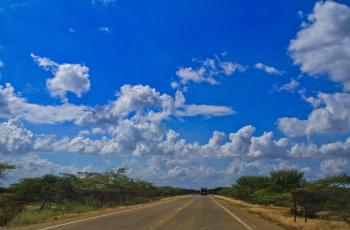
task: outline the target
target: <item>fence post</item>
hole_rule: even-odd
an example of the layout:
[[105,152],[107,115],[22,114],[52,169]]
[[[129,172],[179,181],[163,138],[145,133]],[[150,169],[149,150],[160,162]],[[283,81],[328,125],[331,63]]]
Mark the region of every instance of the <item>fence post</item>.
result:
[[292,195],[294,204],[294,223],[296,223],[297,211],[297,204],[295,195],[292,191]]
[[297,211],[297,206],[295,198],[294,200],[294,223],[296,223]]

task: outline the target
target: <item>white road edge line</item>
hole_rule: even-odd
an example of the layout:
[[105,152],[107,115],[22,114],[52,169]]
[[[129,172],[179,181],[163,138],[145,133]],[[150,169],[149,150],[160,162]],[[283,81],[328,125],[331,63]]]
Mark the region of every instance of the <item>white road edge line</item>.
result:
[[100,218],[104,217],[118,214],[127,212],[141,209],[151,207],[156,206],[172,201],[179,199],[183,199],[186,197],[181,197],[173,199],[172,199],[161,202],[140,207],[132,208],[115,212],[107,214],[91,217],[74,221],[61,224],[47,227],[38,229],[39,230],[46,230],[60,227],[77,223],[86,221]]
[[230,215],[238,221],[244,226],[248,229],[250,230],[254,230],[251,227],[242,220],[239,218],[226,208],[214,199],[215,198],[210,197],[210,199],[212,199],[217,205],[223,209]]

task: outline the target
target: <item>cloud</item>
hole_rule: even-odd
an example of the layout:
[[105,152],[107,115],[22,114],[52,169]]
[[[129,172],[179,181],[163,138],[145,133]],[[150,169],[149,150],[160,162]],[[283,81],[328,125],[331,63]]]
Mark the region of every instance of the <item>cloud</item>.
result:
[[319,149],[319,151],[322,155],[327,156],[346,156],[349,154],[350,150],[350,137],[349,137],[344,141],[338,141],[331,143],[323,144]]
[[207,164],[199,163],[197,159],[188,159],[186,160],[175,158],[172,159],[161,156],[152,156],[143,164],[138,164],[133,163],[131,167],[132,171],[132,177],[154,182],[155,183],[161,185],[167,185],[171,184],[174,186],[179,186],[194,187],[199,186],[205,184],[210,186],[211,182],[217,178],[218,174],[217,170],[213,167]]
[[244,127],[243,127],[236,132],[229,134],[229,141],[225,141],[226,139],[226,134],[219,132],[214,132],[212,137],[206,145],[201,146],[201,155],[209,157],[214,155],[217,157],[222,158],[222,157],[246,159],[257,159],[270,158],[281,159],[287,157],[287,150],[288,140],[284,138],[277,140],[273,140],[273,132],[265,132],[260,136],[253,136],[255,131],[255,127],[249,125]]
[[207,144],[210,148],[217,149],[224,144],[227,138],[226,134],[224,132],[214,131],[212,135],[212,136],[208,142],[208,144]]
[[345,158],[335,158],[333,159],[328,159],[321,162],[320,167],[321,174],[324,176],[331,176],[338,175],[342,173],[347,172],[350,170],[350,166],[349,168],[350,162]]
[[79,123],[78,121],[87,114],[88,114],[91,108],[84,106],[79,106],[67,103],[58,106],[44,105],[29,103],[22,97],[18,94],[16,94],[14,88],[8,83],[4,86],[0,85],[0,118],[10,119],[13,118],[18,118],[26,120],[32,123],[38,123],[51,124],[67,122],[67,121]]
[[261,168],[261,162],[257,161],[252,161],[254,162],[248,161],[244,161],[237,159],[235,160],[233,160],[226,168],[223,172],[224,177],[229,178],[236,177],[236,178],[240,176],[240,175],[244,175],[249,169],[257,170],[257,169]]
[[295,118],[284,117],[277,120],[278,128],[287,135],[292,136],[296,136],[309,135],[315,133],[341,133],[346,132],[350,130],[350,94],[344,93],[336,93],[332,94],[322,93],[318,93],[316,98],[312,98],[311,102],[319,101],[317,104],[313,103],[314,108],[306,120],[302,120]]
[[335,1],[318,1],[315,5],[312,13],[308,17],[307,22],[304,22],[301,30],[297,33],[296,38],[290,41],[289,52],[295,64],[300,65],[301,71],[315,77],[324,75],[328,75],[330,79],[335,82],[341,83],[346,91],[350,91],[350,38],[350,32],[349,28],[350,20],[350,8],[346,5],[334,2]]
[[31,56],[36,63],[41,67],[46,70],[50,70],[53,72],[54,76],[46,81],[46,85],[52,97],[60,97],[63,101],[67,101],[66,94],[69,92],[74,93],[77,97],[81,97],[85,93],[90,90],[89,68],[84,65],[76,64],[69,64],[65,63],[63,64],[59,64],[46,57],[41,57],[31,54]]
[[81,134],[77,136],[71,137],[58,138],[54,136],[37,136],[34,145],[34,150],[40,152],[69,152],[87,154],[116,155],[131,155],[135,156],[154,155],[168,155],[172,156],[180,154],[190,153],[194,148],[193,144],[177,138],[178,134],[170,130],[165,129],[162,125],[156,124],[149,122],[140,122],[129,120],[123,120],[116,126],[108,128],[108,135],[97,139],[86,137]]
[[10,119],[11,118],[19,118],[33,123],[42,124],[54,124],[68,122],[72,122],[78,125],[92,124],[105,125],[117,124],[124,119],[132,117],[135,120],[146,120],[154,122],[160,122],[171,117],[208,116],[206,117],[231,115],[235,113],[230,107],[211,105],[195,105],[197,104],[186,105],[184,96],[179,90],[174,98],[167,94],[162,94],[155,89],[148,86],[140,85],[133,86],[129,85],[122,86],[116,94],[116,99],[105,105],[93,108],[88,106],[65,103],[57,106],[35,104],[27,102],[25,98],[21,97],[8,82],[5,86],[0,85],[0,118]]
[[282,91],[291,92],[295,92],[298,87],[300,86],[300,84],[297,80],[293,79],[291,79],[290,82],[283,85],[279,87],[276,87],[275,90],[280,92]]
[[226,116],[230,115],[235,114],[235,111],[231,109],[232,108],[226,106],[208,105],[197,105],[194,104],[190,105],[184,105],[182,108],[183,110],[177,112],[177,115],[185,117],[198,116],[209,116],[207,117],[214,116]]
[[320,159],[340,157],[349,157],[350,145],[350,137],[349,137],[343,141],[338,141],[327,143],[326,143],[319,145],[319,146],[311,142],[309,143],[298,143],[298,142],[291,145],[291,147],[288,151],[290,156],[294,158],[303,158]]
[[30,131],[22,127],[22,125],[16,120],[9,120],[9,121],[1,123],[0,124],[0,153],[3,154],[15,154],[26,153],[32,150],[33,138],[33,133]]
[[[259,136],[252,136],[255,131],[255,127],[251,126],[246,126],[242,128],[235,133],[230,133],[227,138],[225,133],[216,131],[206,144],[201,145],[196,142],[191,143],[181,138],[179,134],[173,130],[169,130],[161,124],[143,120],[124,119],[114,126],[110,126],[104,131],[100,128],[95,128],[88,132],[81,132],[76,136],[59,138],[53,135],[34,135],[19,124],[12,121],[0,123],[0,130],[2,134],[0,137],[0,153],[10,153],[19,154],[33,152],[67,152],[88,154],[129,155],[137,156],[150,155],[155,155],[186,158],[195,157],[213,157],[217,158],[230,157],[236,157],[244,159],[267,158],[285,158],[287,143],[286,139],[273,140],[273,132],[266,132]],[[90,133],[95,134],[102,134],[105,136],[93,138],[87,137]]]
[[221,68],[223,72],[226,76],[229,76],[238,71],[239,72],[243,72],[247,69],[243,65],[231,62],[232,61],[227,61],[229,62],[220,62],[219,65]]
[[170,84],[173,88],[177,88],[182,85],[186,85],[191,82],[199,84],[202,83],[208,83],[214,85],[220,84],[218,79],[223,76],[230,76],[236,72],[244,72],[246,69],[246,67],[240,64],[229,61],[224,61],[219,59],[216,55],[215,58],[208,58],[204,60],[195,62],[198,64],[193,67],[181,67],[176,71],[176,75],[179,79],[179,81],[174,81]]
[[107,33],[111,32],[111,29],[109,27],[105,26],[101,26],[100,28],[99,26],[99,30],[103,32],[107,32]]
[[266,158],[264,157],[273,158],[283,158],[287,157],[286,154],[286,149],[287,139],[283,138],[279,140],[273,140],[273,132],[264,132],[262,136],[256,137],[252,137],[251,139],[251,143],[249,147],[249,151],[247,155],[250,157],[257,158]]
[[[197,151],[199,146],[195,143],[188,143],[184,140],[176,140],[177,133],[166,130],[161,121],[171,116],[179,117],[184,116],[220,116],[232,114],[232,109],[223,106],[197,105],[188,105],[184,104],[185,100],[181,92],[177,92],[175,99],[166,94],[161,94],[152,87],[139,85],[134,86],[128,85],[123,86],[117,93],[117,99],[104,106],[92,108],[82,106],[80,107],[67,103],[59,106],[44,106],[28,103],[22,98],[15,94],[11,85],[7,84],[6,87],[1,88],[0,93],[0,98],[3,103],[2,109],[0,114],[5,118],[17,117],[35,123],[49,123],[53,124],[61,122],[71,121],[78,125],[85,124],[96,125],[89,131],[82,131],[79,135],[72,137],[57,138],[56,136],[38,135],[32,136],[31,143],[26,150],[21,152],[68,152],[85,153],[108,154],[130,154],[134,155],[165,154],[173,154],[177,152],[185,154],[190,152]],[[97,139],[86,137],[91,134],[98,134],[107,135]]]
[[306,120],[300,120],[297,118],[291,117],[293,118],[287,117],[281,117],[283,118],[279,118],[278,121],[277,120],[279,130],[280,130],[285,134],[292,137],[297,136],[301,136],[306,135],[306,129],[308,125],[308,121]]
[[[200,144],[196,141],[191,143],[181,138],[179,133],[168,129],[161,124],[150,121],[124,118],[117,125],[108,126],[103,129],[99,127],[93,128],[86,133],[81,133],[76,136],[59,138],[53,135],[37,135],[26,129],[16,120],[0,123],[0,153],[13,156],[17,154],[31,155],[44,152],[50,152],[54,153],[67,152],[86,154],[119,155],[138,157],[138,161],[129,167],[133,167],[132,176],[143,179],[151,180],[163,184],[170,183],[180,185],[186,183],[199,184],[211,181],[210,183],[227,183],[228,178],[232,178],[232,173],[246,173],[251,170],[267,173],[271,168],[278,161],[304,158],[328,160],[337,157],[347,157],[350,147],[350,138],[342,142],[337,142],[320,145],[301,143],[293,143],[287,138],[273,139],[273,132],[266,132],[255,137],[255,127],[249,125],[229,134],[223,132],[215,131],[206,144]],[[217,160],[221,160],[230,164],[226,169],[218,169],[211,164]],[[61,170],[60,165],[51,165],[55,173]],[[39,167],[34,166],[33,173],[39,173]],[[102,134],[102,136],[85,137],[91,134]],[[62,171],[76,170],[68,168],[62,168]],[[264,163],[270,166],[265,168]],[[31,163],[31,158],[26,160]],[[266,160],[273,160],[267,163]],[[146,166],[142,164],[146,161]],[[213,179],[219,177],[219,180]],[[45,161],[37,160],[45,163]]]
[[32,58],[38,65],[46,70],[51,70],[49,69],[55,70],[53,69],[57,68],[58,64],[50,59],[46,57],[41,57],[36,55],[32,53],[30,55]]
[[49,89],[51,96],[55,97],[59,97],[62,99],[66,99],[67,92],[73,92],[76,96],[81,97],[83,93],[86,93],[90,88],[90,84],[88,71],[88,67],[77,64],[62,64],[57,67],[57,69],[53,78],[47,80],[47,88]]
[[229,139],[230,141],[225,143],[221,146],[220,147],[219,156],[229,157],[232,156],[242,156],[247,153],[249,152],[249,148],[251,143],[251,139],[254,132],[255,132],[256,128],[251,125],[247,125],[249,126],[245,126],[240,129],[235,133],[230,133],[229,135]]
[[181,91],[176,92],[175,98],[167,94],[162,94],[157,90],[146,85],[123,85],[116,94],[116,99],[104,106],[100,106],[90,113],[87,113],[81,120],[82,123],[95,124],[100,124],[104,123],[109,124],[117,124],[120,120],[130,116],[135,120],[146,120],[154,122],[160,122],[170,117],[206,116],[225,116],[234,114],[234,111],[230,107],[213,105],[201,105],[191,104],[189,105],[185,104],[185,98]]
[[274,67],[266,65],[262,63],[256,63],[254,67],[257,69],[261,70],[269,74],[278,75],[282,75],[283,73],[283,72]]
[[16,158],[12,158],[8,160],[8,162],[16,165],[16,169],[8,171],[7,181],[10,183],[14,183],[23,178],[23,176],[29,178],[38,177],[50,174],[56,175],[66,173],[74,173],[88,171],[92,169],[92,165],[88,165],[82,168],[78,168],[72,165],[67,166],[56,163],[40,157],[34,154],[27,154],[29,155],[24,155]]
[[130,86],[132,85],[123,85],[116,94],[116,99],[106,105],[97,107],[93,112],[82,118],[82,122],[91,124],[98,123],[103,123],[116,124],[120,120],[125,118],[131,115],[135,119],[145,119],[159,122],[175,114],[176,108],[176,103],[172,97],[166,94],[162,94],[150,86],[138,85]]
[[208,83],[212,85],[219,84],[211,75],[207,75],[206,73],[207,69],[204,67],[199,67],[199,68],[195,70],[191,67],[181,67],[176,71],[176,75],[181,79],[181,84],[186,84],[186,83],[191,81],[197,83],[207,82]]
[[114,4],[118,1],[116,0],[92,0],[92,4],[97,4],[97,3],[101,4],[105,6],[107,6],[111,4]]

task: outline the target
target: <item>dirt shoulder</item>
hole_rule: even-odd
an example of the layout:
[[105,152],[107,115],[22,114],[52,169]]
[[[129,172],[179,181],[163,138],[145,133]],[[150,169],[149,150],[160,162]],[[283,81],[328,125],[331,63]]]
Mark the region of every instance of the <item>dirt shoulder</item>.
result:
[[317,230],[324,230],[333,229],[346,230],[350,229],[350,225],[344,222],[339,221],[335,221],[314,219],[310,219],[305,223],[303,217],[297,217],[297,221],[295,224],[293,217],[290,212],[290,209],[285,207],[268,206],[251,204],[243,201],[221,196],[215,196],[216,198],[221,200],[225,202],[230,205],[237,206],[246,210],[251,213],[256,214],[268,220],[278,224],[283,227],[287,229]]

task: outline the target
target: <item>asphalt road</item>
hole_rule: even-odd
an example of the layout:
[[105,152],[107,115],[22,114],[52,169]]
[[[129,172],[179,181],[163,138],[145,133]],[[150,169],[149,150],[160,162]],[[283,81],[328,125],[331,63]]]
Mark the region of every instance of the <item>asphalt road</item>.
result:
[[57,224],[52,223],[48,225],[38,227],[35,229],[46,230],[52,229],[63,230],[96,230],[100,229],[107,230],[130,229],[135,230],[142,229],[187,230],[191,229],[222,230],[228,229],[245,230],[260,229],[277,230],[282,228],[247,212],[237,207],[233,207],[220,200],[210,196],[187,196],[138,207],[98,216],[91,217]]

